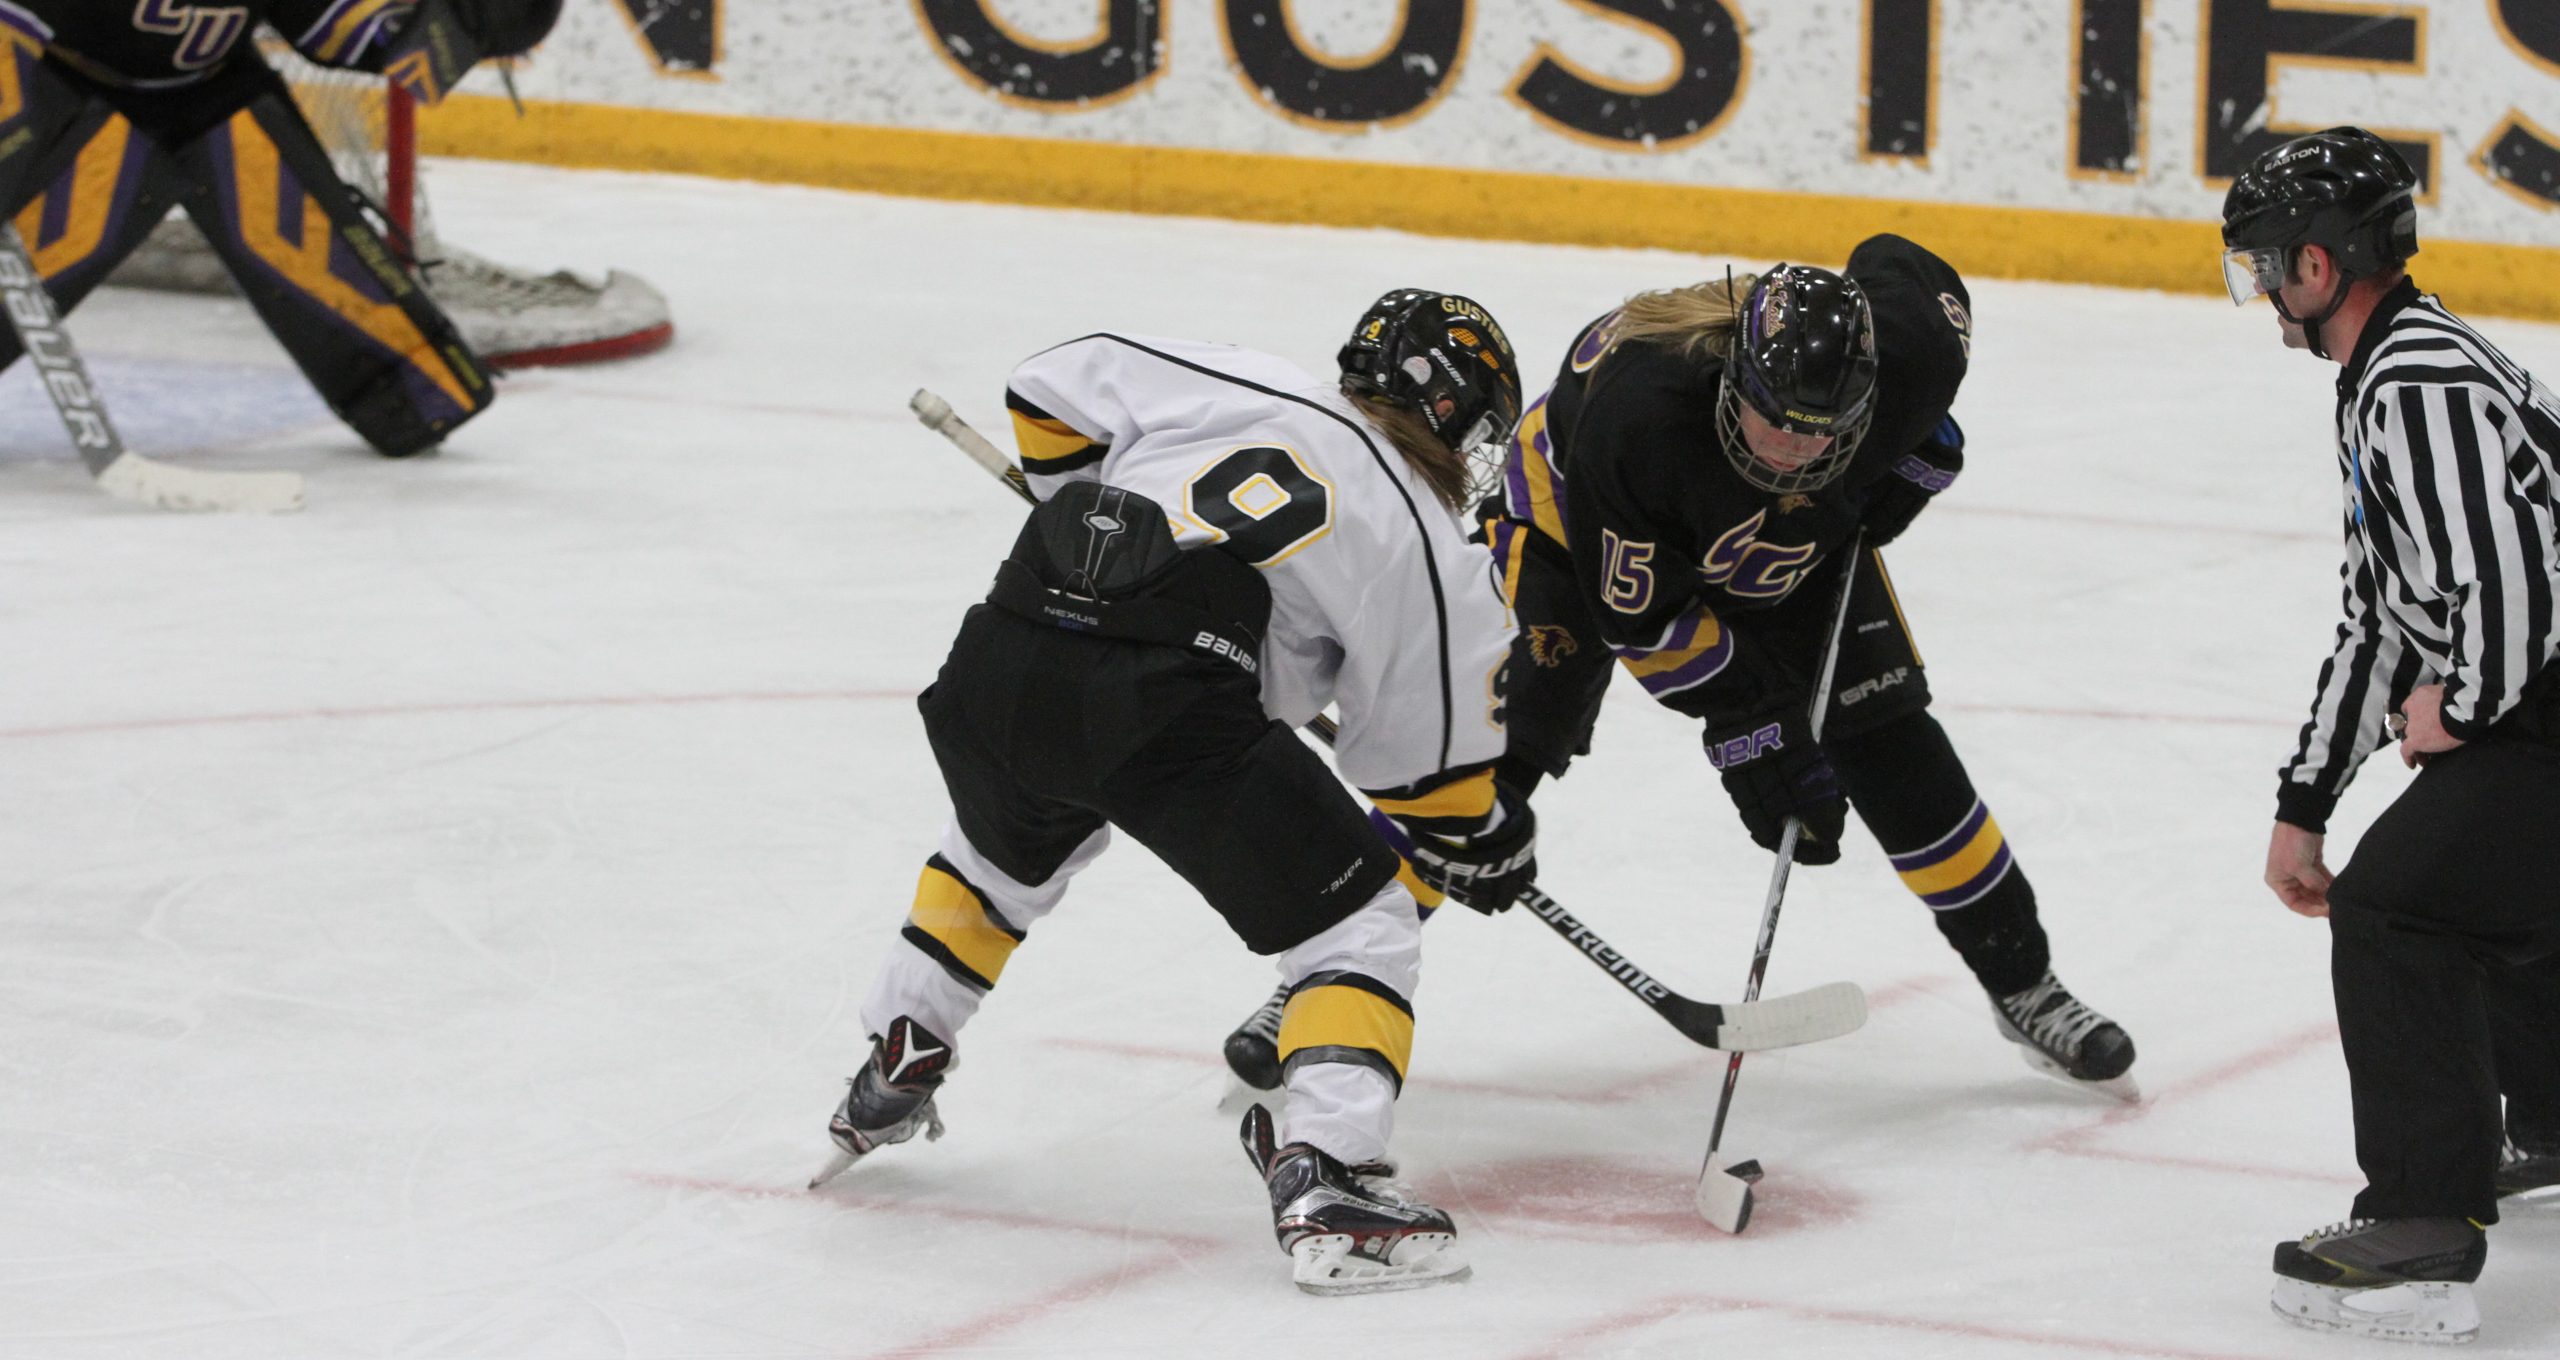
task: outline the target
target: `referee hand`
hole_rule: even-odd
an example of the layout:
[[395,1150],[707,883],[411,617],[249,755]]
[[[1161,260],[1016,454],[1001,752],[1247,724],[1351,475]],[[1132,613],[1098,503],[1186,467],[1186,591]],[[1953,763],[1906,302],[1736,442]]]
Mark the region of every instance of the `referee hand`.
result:
[[2395,735],[2400,737],[2399,753],[2405,765],[2411,768],[2422,767],[2429,756],[2459,747],[2464,743],[2446,731],[2442,723],[2443,684],[2418,686],[2412,691],[2393,725]]
[[2306,917],[2319,918],[2329,915],[2327,892],[2333,877],[2322,862],[2323,835],[2282,821],[2274,824],[2268,853],[2264,880],[2289,910]]

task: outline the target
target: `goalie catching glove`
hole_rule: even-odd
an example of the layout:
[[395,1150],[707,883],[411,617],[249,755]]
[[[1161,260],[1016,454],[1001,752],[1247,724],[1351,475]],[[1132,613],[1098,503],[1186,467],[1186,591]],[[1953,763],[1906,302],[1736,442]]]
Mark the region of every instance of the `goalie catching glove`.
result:
[[547,36],[560,18],[563,0],[422,0],[387,44],[381,69],[422,104],[438,104],[475,64],[485,59],[508,59],[524,55]]
[[[1497,784],[1493,808],[1472,831],[1454,834],[1445,829],[1436,830],[1374,810],[1369,814],[1373,825],[1392,848],[1403,856],[1421,882],[1472,909],[1489,915],[1508,909],[1536,877],[1536,819],[1525,798]],[[1445,828],[1445,818],[1431,824]]]
[[1804,711],[1791,709],[1763,712],[1728,725],[1710,722],[1705,731],[1704,746],[1752,839],[1765,850],[1778,850],[1787,818],[1799,818],[1805,827],[1795,846],[1794,861],[1805,865],[1826,865],[1839,860],[1847,803],[1826,754],[1808,733]]

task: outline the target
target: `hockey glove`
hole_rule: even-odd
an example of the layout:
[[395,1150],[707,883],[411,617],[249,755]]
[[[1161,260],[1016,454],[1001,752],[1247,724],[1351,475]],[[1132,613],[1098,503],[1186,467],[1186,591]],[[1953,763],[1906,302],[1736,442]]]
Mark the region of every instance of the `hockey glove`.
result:
[[524,54],[546,37],[560,16],[563,0],[421,0],[405,24],[389,37],[382,56],[382,69],[423,105],[438,104],[476,63],[486,58],[510,58]]
[[1791,711],[1777,717],[1765,712],[1727,727],[1710,723],[1705,734],[1705,748],[1752,839],[1765,850],[1778,850],[1787,818],[1794,817],[1805,823],[1794,852],[1795,863],[1826,866],[1839,860],[1847,804],[1826,754],[1805,732],[1803,713]]
[[1390,845],[1407,860],[1419,880],[1469,908],[1488,915],[1507,910],[1536,877],[1536,819],[1526,800],[1497,784],[1497,799],[1482,828],[1461,837],[1415,828],[1374,810],[1370,819]]
[[1962,431],[1950,416],[1944,419],[1932,437],[1901,457],[1867,494],[1860,521],[1865,531],[1866,547],[1881,548],[1902,534],[1931,500],[1953,482],[1963,466]]

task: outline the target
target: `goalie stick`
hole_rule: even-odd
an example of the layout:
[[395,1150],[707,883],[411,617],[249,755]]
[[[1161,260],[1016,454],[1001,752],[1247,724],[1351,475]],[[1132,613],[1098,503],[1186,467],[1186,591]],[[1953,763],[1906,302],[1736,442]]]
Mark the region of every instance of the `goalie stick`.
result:
[[[1751,995],[1740,1003],[1700,1002],[1674,992],[1569,913],[1548,894],[1532,885],[1519,899],[1540,920],[1680,1033],[1701,1046],[1736,1053],[1800,1045],[1843,1036],[1863,1026],[1866,1016],[1865,994],[1855,983],[1839,981],[1763,1001],[1757,998],[1759,972],[1754,970]],[[920,422],[942,435],[981,468],[1002,481],[1027,502],[1035,499],[1015,462],[955,413],[946,401],[920,388],[909,403]],[[1306,727],[1329,747],[1337,740],[1337,724],[1321,714]]]
[[[1735,1235],[1747,1228],[1754,1205],[1754,1188],[1765,1172],[1756,1159],[1736,1159],[1720,1152],[1726,1121],[1736,1091],[1743,1053],[1734,1050],[1728,1062],[1695,1197],[1696,1209],[1709,1224]],[[1818,669],[1807,729],[1809,740],[1818,747],[1826,716],[1845,622],[1856,582],[1864,529],[1854,532],[1843,556],[1846,568]],[[1791,816],[1784,823],[1744,994],[1745,1005],[1756,1001],[1765,975],[1796,846],[1805,828],[1801,819]]]
[[226,471],[187,468],[150,459],[128,449],[112,424],[104,404],[67,332],[15,225],[0,222],[0,306],[81,457],[102,490],[118,498],[169,510],[282,512],[302,508],[304,483],[298,473]]

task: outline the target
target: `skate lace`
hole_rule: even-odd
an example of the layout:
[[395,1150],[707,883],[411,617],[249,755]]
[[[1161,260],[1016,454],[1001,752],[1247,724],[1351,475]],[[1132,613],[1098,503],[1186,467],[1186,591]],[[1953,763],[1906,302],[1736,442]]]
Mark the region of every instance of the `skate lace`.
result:
[[1276,1042],[1290,988],[1284,985],[1275,991],[1272,997],[1266,1001],[1239,1029],[1268,1042]]
[[2014,1024],[2041,1047],[2051,1051],[2072,1052],[2095,1029],[2109,1021],[2064,990],[2057,977],[2050,974],[2028,992],[2004,1000],[2002,1006]]
[[2350,1218],[2320,1228],[2304,1235],[2302,1241],[2306,1244],[2319,1243],[2354,1233],[2372,1226],[2379,1220],[2367,1218]]

